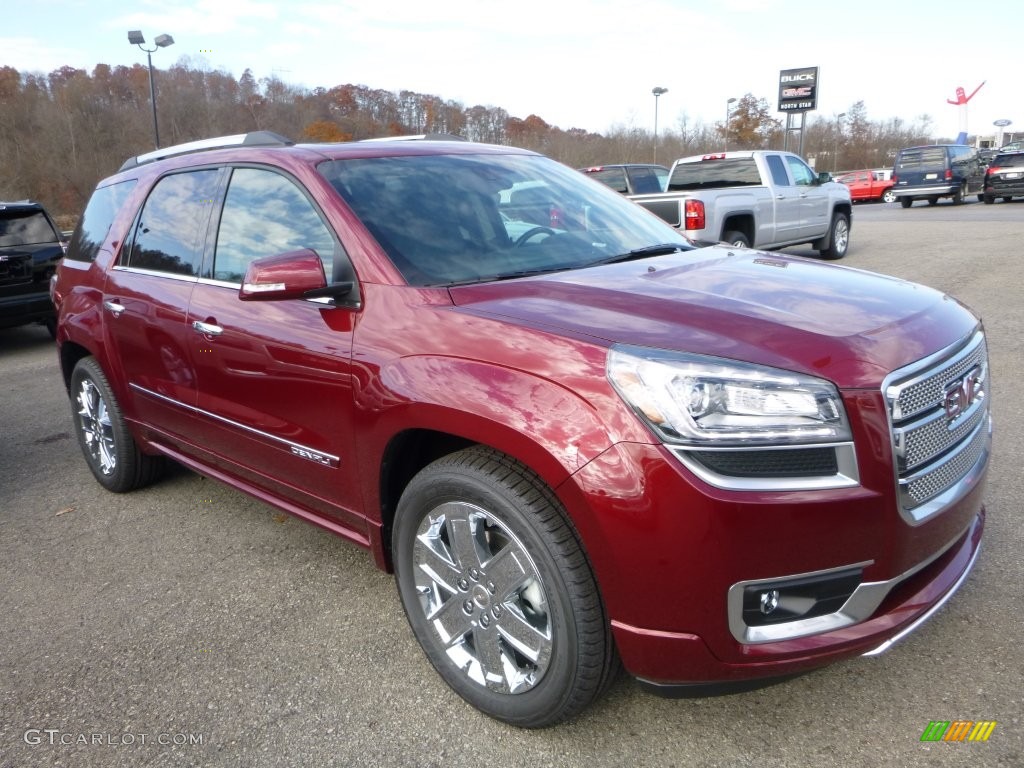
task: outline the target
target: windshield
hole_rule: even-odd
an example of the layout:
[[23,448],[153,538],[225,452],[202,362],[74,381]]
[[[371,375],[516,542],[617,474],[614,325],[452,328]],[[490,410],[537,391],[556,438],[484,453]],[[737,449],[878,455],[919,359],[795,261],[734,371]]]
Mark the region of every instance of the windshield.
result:
[[486,154],[474,155],[426,155],[337,160],[321,163],[319,170],[360,218],[410,285],[433,286],[487,281],[591,266],[656,245],[692,247],[683,236],[628,200],[602,186],[590,182],[579,173],[543,156]]

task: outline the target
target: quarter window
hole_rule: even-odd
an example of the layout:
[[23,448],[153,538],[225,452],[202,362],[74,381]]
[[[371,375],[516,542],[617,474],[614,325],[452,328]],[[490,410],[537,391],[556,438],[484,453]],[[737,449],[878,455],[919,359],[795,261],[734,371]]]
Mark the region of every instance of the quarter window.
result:
[[169,175],[158,181],[147,200],[136,225],[134,240],[128,261],[130,267],[190,276],[198,276],[201,265],[206,230],[213,203],[218,193],[218,170],[211,169]]
[[92,195],[77,227],[68,250],[67,258],[82,261],[93,261],[106,237],[110,227],[127,197],[136,184],[136,180],[129,180],[99,188]]
[[277,173],[261,169],[238,168],[233,171],[220,222],[214,259],[213,279],[241,283],[248,266],[253,260],[299,249],[311,249],[319,255],[323,263],[327,281],[331,283],[335,244],[334,239],[312,204],[293,182]]

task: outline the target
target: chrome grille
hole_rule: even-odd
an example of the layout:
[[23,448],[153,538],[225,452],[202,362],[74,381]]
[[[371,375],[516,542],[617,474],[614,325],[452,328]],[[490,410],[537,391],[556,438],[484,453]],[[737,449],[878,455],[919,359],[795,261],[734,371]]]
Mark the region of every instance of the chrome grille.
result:
[[[988,361],[984,336],[979,330],[965,342],[894,373],[887,379],[883,389],[890,412],[900,501],[903,513],[916,522],[926,518],[943,499],[938,498],[965,479],[987,454],[990,443],[990,427],[988,394]],[[970,404],[956,400],[957,387],[976,370],[981,384],[977,391],[972,390]],[[952,390],[954,404],[963,408],[946,408]]]

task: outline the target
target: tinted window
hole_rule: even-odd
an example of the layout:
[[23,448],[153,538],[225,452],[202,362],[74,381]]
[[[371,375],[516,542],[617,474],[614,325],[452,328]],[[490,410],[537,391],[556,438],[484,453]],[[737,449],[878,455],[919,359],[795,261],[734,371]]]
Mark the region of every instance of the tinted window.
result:
[[992,164],[993,167],[1017,167],[1024,166],[1024,152],[1020,153],[999,155],[993,159]]
[[755,186],[763,184],[753,158],[730,158],[728,159],[715,159],[677,164],[674,168],[668,186],[668,191],[682,191],[698,189],[705,187],[724,187]]
[[588,176],[605,184],[605,185],[618,192],[623,193],[627,193],[627,184],[625,172],[623,168],[605,168],[597,171],[587,171]]
[[213,267],[213,279],[240,283],[250,262],[256,259],[306,248],[315,250],[323,262],[327,281],[331,282],[335,243],[327,227],[320,218],[312,204],[292,181],[276,173],[260,169],[240,168],[233,171],[220,221]]
[[774,184],[778,186],[790,186],[790,182],[781,156],[775,155],[768,155],[766,159]]
[[60,239],[42,210],[8,208],[0,211],[0,247],[11,246],[30,245],[56,242]]
[[95,190],[76,229],[68,250],[67,259],[93,262],[118,212],[129,194],[136,184],[135,180],[129,180]]
[[660,193],[662,190],[660,181],[652,168],[645,166],[639,166],[628,170],[634,193],[639,194],[645,194]]
[[945,169],[947,164],[947,147],[939,146],[934,147],[920,147],[901,150],[896,162],[896,170]]
[[201,264],[205,233],[213,203],[218,193],[218,170],[202,170],[171,175],[159,180],[149,196],[136,225],[134,241],[127,266],[198,277]]
[[810,186],[815,182],[816,176],[811,168],[797,157],[789,156],[785,156],[785,160],[788,166],[796,186]]

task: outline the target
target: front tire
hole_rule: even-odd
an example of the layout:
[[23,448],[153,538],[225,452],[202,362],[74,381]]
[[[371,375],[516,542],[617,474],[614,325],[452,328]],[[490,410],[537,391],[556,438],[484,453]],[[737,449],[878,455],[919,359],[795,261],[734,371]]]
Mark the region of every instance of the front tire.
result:
[[412,630],[434,668],[461,698],[492,717],[519,727],[546,727],[577,714],[597,697],[609,681],[615,665],[609,626],[590,566],[556,497],[531,470],[497,451],[477,446],[446,456],[426,467],[410,481],[399,502],[393,534],[394,566],[399,593]]
[[843,258],[846,254],[848,249],[850,232],[850,220],[848,214],[835,211],[827,238],[828,246],[819,251],[820,257],[831,260],[837,260]]
[[90,469],[99,483],[108,490],[117,493],[130,491],[151,483],[161,472],[163,465],[162,458],[147,455],[141,452],[127,427],[120,408],[107,379],[95,357],[86,357],[79,361],[72,372],[70,392],[78,441]]
[[913,198],[907,197],[900,198],[901,207],[905,209],[910,208],[913,203]]

